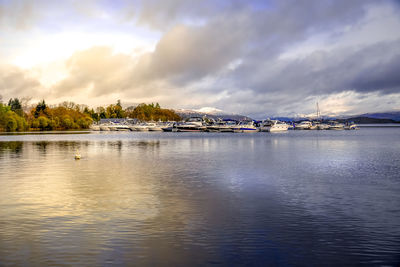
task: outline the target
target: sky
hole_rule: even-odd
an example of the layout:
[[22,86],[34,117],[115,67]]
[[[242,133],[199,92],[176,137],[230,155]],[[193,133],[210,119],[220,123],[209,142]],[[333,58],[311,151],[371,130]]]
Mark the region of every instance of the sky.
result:
[[190,109],[213,107],[227,112],[247,115],[260,119],[270,116],[290,116],[316,113],[317,101],[322,115],[341,115],[388,111],[400,111],[400,2],[392,0],[292,0],[267,1],[219,0],[190,1],[180,0],[132,0],[64,1],[42,0],[32,1],[0,0],[0,92],[3,102],[15,97],[27,99],[33,104],[42,99],[51,104],[69,101],[94,107],[115,103],[119,98],[125,107],[140,103],[158,102],[162,107]]

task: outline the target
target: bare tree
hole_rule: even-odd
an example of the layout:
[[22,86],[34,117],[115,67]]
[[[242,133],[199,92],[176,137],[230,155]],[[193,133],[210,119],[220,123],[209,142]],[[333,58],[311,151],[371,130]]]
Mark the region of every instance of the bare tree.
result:
[[27,113],[32,108],[32,104],[30,104],[30,102],[32,98],[33,97],[24,97],[20,99],[21,104],[22,108],[23,111]]

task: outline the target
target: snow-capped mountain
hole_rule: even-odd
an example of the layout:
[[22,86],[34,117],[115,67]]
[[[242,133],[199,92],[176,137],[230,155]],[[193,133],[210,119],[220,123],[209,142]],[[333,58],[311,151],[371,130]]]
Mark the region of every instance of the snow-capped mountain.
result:
[[201,117],[206,116],[215,119],[221,118],[222,119],[230,119],[239,120],[252,119],[248,117],[243,115],[230,113],[224,111],[216,108],[210,107],[202,107],[204,108],[196,109],[175,109],[174,111],[183,118],[196,117]]
[[199,109],[195,109],[193,110],[201,113],[212,114],[227,114],[226,112],[222,112],[224,111],[213,107],[204,107]]

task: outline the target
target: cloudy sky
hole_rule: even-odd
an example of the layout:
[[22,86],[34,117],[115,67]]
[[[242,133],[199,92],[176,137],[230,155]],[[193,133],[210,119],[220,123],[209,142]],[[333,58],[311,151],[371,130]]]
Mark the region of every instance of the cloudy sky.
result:
[[119,98],[125,106],[143,102],[158,102],[165,108],[193,108],[212,107],[259,118],[276,115],[314,114],[318,100],[322,114],[352,114],[376,111],[400,110],[400,2],[392,0],[344,0],[264,1],[216,0],[190,1],[180,0],[106,1],[0,0],[0,94],[5,102],[11,97],[30,97],[32,102],[43,98],[49,103],[58,103],[66,100],[89,105],[93,107],[115,103]]

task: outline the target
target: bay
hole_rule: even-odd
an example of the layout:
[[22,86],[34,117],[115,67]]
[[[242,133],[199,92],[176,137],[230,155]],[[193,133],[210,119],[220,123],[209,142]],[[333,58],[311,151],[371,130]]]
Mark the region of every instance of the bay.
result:
[[[400,261],[400,127],[362,128],[356,131],[291,131],[276,134],[260,133],[239,134],[221,133],[183,133],[97,132],[0,135],[0,266],[39,266],[70,265],[77,266],[116,265],[174,265],[178,266],[218,264],[225,265],[397,265]],[[74,160],[77,150],[82,156],[82,160]]]

